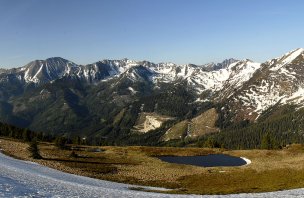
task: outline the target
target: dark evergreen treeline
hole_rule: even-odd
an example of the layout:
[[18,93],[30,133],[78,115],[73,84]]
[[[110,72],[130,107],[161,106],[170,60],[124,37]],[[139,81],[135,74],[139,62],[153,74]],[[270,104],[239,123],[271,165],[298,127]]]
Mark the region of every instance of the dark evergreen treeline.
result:
[[63,145],[69,144],[72,143],[80,145],[89,145],[91,142],[85,139],[78,136],[68,137],[58,135],[46,134],[42,132],[35,132],[26,128],[21,128],[17,127],[4,123],[0,123],[0,136],[12,138],[20,140],[27,142],[43,141],[48,142],[53,142],[59,147]]
[[[0,123],[0,136],[10,137],[30,142],[34,139],[40,141],[54,142],[60,148],[65,148],[65,144],[92,145],[134,145],[157,146],[181,146],[194,145],[202,147],[221,147],[229,149],[257,149],[261,148],[268,149],[274,149],[281,148],[292,143],[304,143],[304,110],[296,110],[296,107],[292,106],[279,107],[275,106],[262,114],[257,121],[252,123],[247,120],[236,123],[231,122],[232,115],[229,114],[229,109],[224,105],[220,104],[216,106],[211,103],[206,103],[198,105],[193,102],[193,96],[182,87],[172,88],[165,92],[156,93],[152,96],[143,97],[142,100],[135,101],[130,105],[121,111],[121,117],[113,116],[101,123],[102,128],[93,133],[82,136],[73,133],[55,134],[48,134],[41,132],[35,132],[28,129],[20,128],[8,124]],[[216,125],[222,130],[218,133],[212,134],[201,137],[197,140],[185,139],[166,142],[162,142],[161,138],[166,131],[176,123],[184,119],[189,119],[215,106],[219,113],[219,118]],[[142,134],[133,131],[132,128],[136,123],[138,116],[142,111],[147,112],[151,112],[166,113],[167,115],[176,116],[174,120],[169,121],[164,124],[158,129]],[[170,101],[175,101],[173,105],[169,105]],[[115,115],[120,113],[116,110]],[[71,97],[71,94],[66,96]]]
[[[160,145],[160,139],[167,129],[177,122],[186,119],[194,117],[202,111],[213,107],[213,103],[206,103],[202,104],[194,103],[195,98],[197,98],[194,92],[187,90],[187,86],[182,83],[174,86],[163,84],[161,90],[154,90],[149,95],[143,96],[140,99],[133,102],[127,107],[115,112],[115,114],[108,117],[106,121],[102,123],[103,127],[99,130],[89,135],[88,139],[92,140],[93,144],[100,145]],[[139,116],[141,112],[151,112],[171,116],[175,118],[175,121],[168,121],[159,129],[143,134],[134,132],[133,126],[137,123]],[[123,113],[120,118],[116,118],[120,111]]]
[[0,136],[8,137],[23,140],[27,142],[33,141],[31,140],[35,138],[36,138],[39,140],[48,141],[50,141],[54,138],[50,135],[45,135],[41,132],[34,132],[30,130],[29,129],[16,127],[8,124],[2,123],[0,123]]
[[256,123],[251,123],[245,120],[237,124],[233,124],[223,129],[219,133],[201,137],[197,144],[200,146],[205,146],[212,142],[211,146],[218,147],[222,147],[230,149],[253,149],[258,148],[273,149],[280,148],[292,143],[304,143],[304,110],[300,110],[296,111],[294,106],[287,106],[279,109],[272,110],[272,113],[268,112],[263,113]]
[[151,95],[141,98],[139,102],[143,105],[143,112],[155,112],[160,114],[167,115],[180,118],[183,118],[188,115],[193,113],[192,111],[196,109],[197,106],[193,103],[196,97],[194,92],[188,89],[184,82],[175,86],[167,85],[166,84],[162,85],[162,89],[167,91],[156,92]]

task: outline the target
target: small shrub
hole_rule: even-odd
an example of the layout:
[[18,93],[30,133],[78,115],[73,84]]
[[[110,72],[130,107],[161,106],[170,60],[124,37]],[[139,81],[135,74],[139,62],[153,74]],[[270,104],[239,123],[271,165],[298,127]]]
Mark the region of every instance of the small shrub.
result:
[[67,139],[64,137],[57,137],[55,140],[55,145],[60,149],[65,149],[66,147]]
[[31,157],[35,159],[42,159],[42,157],[39,152],[38,144],[36,139],[33,139],[30,144],[28,150],[31,154]]
[[71,158],[77,158],[79,156],[74,152],[76,151],[72,151],[70,155]]

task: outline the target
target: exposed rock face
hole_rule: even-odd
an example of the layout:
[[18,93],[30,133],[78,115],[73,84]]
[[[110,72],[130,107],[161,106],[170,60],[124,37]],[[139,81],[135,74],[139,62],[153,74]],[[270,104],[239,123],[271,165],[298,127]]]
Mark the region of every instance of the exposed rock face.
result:
[[[203,65],[196,65],[192,64],[180,65],[172,63],[154,63],[146,61],[134,61],[126,59],[118,60],[104,60],[86,65],[79,65],[59,57],[33,61],[23,67],[10,69],[0,69],[0,121],[23,127],[27,127],[34,130],[61,133],[78,131],[80,133],[84,131],[91,135],[91,130],[97,133],[106,134],[108,129],[123,122],[123,130],[128,131],[134,127],[139,132],[145,133],[160,127],[166,120],[171,119],[166,115],[177,116],[169,113],[174,111],[175,99],[180,102],[189,104],[195,103],[199,105],[205,102],[221,105],[221,111],[231,115],[231,123],[244,120],[257,121],[261,114],[271,107],[289,104],[293,104],[299,108],[304,107],[304,49],[300,48],[289,52],[280,57],[268,61],[264,63],[257,63],[247,59],[241,60],[229,59],[217,64],[211,63]],[[190,138],[199,136],[203,134],[216,131],[212,124],[217,117],[211,110],[208,114],[208,119],[200,117],[189,121],[185,121],[171,128],[171,132],[167,134],[165,139],[185,137]],[[153,101],[148,101],[154,105],[157,99],[168,102],[160,108],[164,111],[158,111],[150,107],[146,112],[160,112],[165,115],[140,112],[132,105],[153,95]],[[168,87],[176,87],[180,84],[184,90],[177,95],[178,89],[167,93],[166,97],[161,97],[162,93],[166,92]],[[188,118],[185,110],[183,115],[177,118],[181,120]],[[126,115],[133,118],[132,123],[123,119]],[[171,106],[170,111],[166,110],[165,106]]]
[[139,118],[136,126],[133,127],[139,132],[145,133],[158,128],[166,121],[173,119],[173,118],[167,116],[159,115],[155,113],[141,113],[140,117]]

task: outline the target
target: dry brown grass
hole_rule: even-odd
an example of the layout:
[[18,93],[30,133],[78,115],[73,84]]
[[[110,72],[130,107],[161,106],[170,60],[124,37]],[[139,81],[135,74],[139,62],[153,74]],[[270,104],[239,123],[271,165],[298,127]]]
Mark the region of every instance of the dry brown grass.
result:
[[[286,189],[304,187],[304,147],[300,145],[293,145],[282,150],[273,151],[263,150],[237,150],[231,151],[216,149],[189,148],[155,147],[101,147],[105,151],[99,152],[90,152],[91,147],[83,146],[78,148],[76,152],[79,157],[75,158],[70,157],[71,150],[59,150],[53,144],[47,143],[40,143],[39,147],[44,160],[34,160],[29,157],[26,143],[8,139],[0,139],[0,148],[10,155],[22,159],[33,161],[65,172],[102,179],[127,183],[165,187],[174,189],[172,193],[220,194],[247,192],[260,192]],[[206,168],[187,165],[171,164],[164,162],[153,156],[168,155],[190,156],[193,155],[205,155],[212,153],[222,153],[237,156],[246,157],[253,162],[249,165],[238,167],[222,167]]]
[[165,142],[166,141],[184,138],[194,138],[210,133],[214,133],[219,131],[219,130],[215,125],[217,118],[218,120],[218,115],[215,109],[216,108],[212,108],[204,112],[191,120],[184,120],[175,124],[169,129],[165,133],[162,138]]
[[215,109],[216,108],[211,108],[211,109],[192,119],[191,122],[192,122],[190,132],[191,130],[191,137],[197,137],[210,133],[218,132],[219,130],[220,129],[216,128],[215,124],[218,118],[218,115]]
[[186,135],[189,122],[188,120],[184,120],[184,121],[179,122],[171,127],[171,128],[167,130],[165,134],[163,135],[162,139],[165,141],[180,139],[184,137]]

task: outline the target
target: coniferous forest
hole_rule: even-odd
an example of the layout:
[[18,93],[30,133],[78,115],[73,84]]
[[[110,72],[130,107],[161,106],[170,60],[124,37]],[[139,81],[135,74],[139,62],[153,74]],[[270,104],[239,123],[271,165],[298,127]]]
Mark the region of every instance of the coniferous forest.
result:
[[[186,146],[209,147],[213,147],[231,149],[279,149],[284,147],[289,144],[296,143],[304,143],[304,133],[303,129],[304,125],[304,110],[295,110],[296,107],[288,105],[283,107],[274,107],[261,115],[256,122],[252,122],[245,120],[238,123],[229,123],[226,119],[230,116],[219,116],[217,122],[220,132],[206,135],[195,139],[172,140],[167,142],[160,141],[161,136],[165,133],[166,130],[175,124],[179,120],[171,120],[166,122],[159,128],[148,132],[144,134],[130,133],[128,126],[134,124],[135,120],[133,115],[137,113],[136,108],[131,108],[125,115],[121,121],[115,125],[109,127],[103,131],[105,136],[108,132],[107,138],[100,136],[93,138],[84,138],[77,135],[73,136],[48,134],[43,132],[35,132],[25,128],[21,128],[3,123],[0,124],[0,136],[8,137],[30,142],[34,139],[41,141],[53,142],[57,145],[63,145],[72,143],[76,144],[91,145],[118,145],[122,146],[131,145],[156,146],[175,146],[182,147]],[[209,103],[201,107],[201,112],[215,106]],[[200,112],[192,111],[190,114],[189,112],[182,118],[193,117]],[[150,109],[155,104],[151,103],[152,104],[145,107]],[[168,113],[170,110],[170,106],[166,106]],[[149,104],[148,98],[145,104]],[[177,114],[174,110],[171,114]],[[140,105],[141,101],[137,104]],[[175,104],[177,107],[179,104]],[[182,101],[180,105],[184,102]]]

